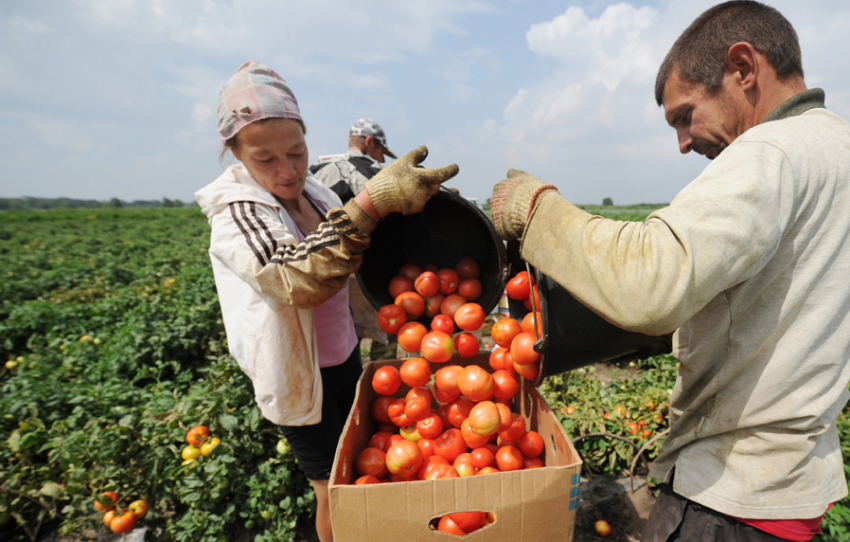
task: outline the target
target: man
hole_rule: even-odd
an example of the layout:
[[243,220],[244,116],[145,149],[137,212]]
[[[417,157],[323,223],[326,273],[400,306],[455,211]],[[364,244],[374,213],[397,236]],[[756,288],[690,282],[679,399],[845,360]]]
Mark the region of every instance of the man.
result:
[[385,156],[397,157],[388,149],[384,132],[378,123],[371,119],[362,118],[358,120],[351,126],[349,134],[349,150],[344,154],[327,161],[311,166],[310,170],[321,183],[338,194],[344,204],[361,191],[367,181],[379,171],[385,161]]
[[824,108],[824,91],[805,87],[797,37],[790,23],[776,10],[753,1],[734,1],[715,6],[699,17],[674,44],[657,74],[656,99],[677,135],[681,153],[696,151],[714,161],[667,206],[651,214],[645,223],[624,223],[589,215],[563,199],[554,187],[514,169],[495,187],[491,204],[497,231],[506,239],[521,239],[521,256],[609,321],[629,330],[660,336],[675,331],[672,350],[681,363],[670,406],[671,431],[649,474],[667,482],[648,521],[643,540],[810,540],[830,504],[848,495],[835,420],[847,401],[850,376],[850,296],[850,124]]
[[[311,166],[310,170],[318,181],[333,191],[339,196],[343,204],[357,195],[364,187],[367,181],[380,171],[385,160],[385,156],[396,157],[388,148],[384,132],[380,125],[372,119],[363,118],[356,121],[351,127],[349,133],[349,150],[345,153],[329,160]],[[394,336],[390,338],[377,324],[377,313],[364,297],[356,280],[351,279],[350,283],[353,292],[352,305],[358,338],[371,338],[370,359],[374,361],[398,358],[398,346]]]

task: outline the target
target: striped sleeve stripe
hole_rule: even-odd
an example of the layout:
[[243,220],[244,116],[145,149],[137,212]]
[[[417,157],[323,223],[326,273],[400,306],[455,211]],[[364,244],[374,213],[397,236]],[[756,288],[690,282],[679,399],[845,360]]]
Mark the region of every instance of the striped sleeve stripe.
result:
[[270,263],[280,264],[284,264],[289,262],[300,261],[304,260],[310,256],[310,254],[327,247],[338,245],[341,243],[340,239],[338,237],[306,247],[302,245],[284,247],[290,249],[295,249],[294,251],[286,250],[282,247],[277,251],[275,255],[270,261]]
[[261,245],[266,257],[263,265],[271,258],[273,251],[266,242],[263,237],[257,224],[256,208],[254,202],[238,202],[239,206],[239,210],[241,215],[248,227],[253,233],[257,241]]
[[275,239],[271,232],[260,217],[256,212],[256,207],[254,202],[250,202],[250,208],[253,215],[256,219],[259,225],[262,229],[266,236],[269,240],[272,247],[272,251],[275,251],[277,248],[277,244]]
[[263,257],[263,254],[259,251],[256,245],[252,240],[251,235],[243,222],[240,218],[236,207],[239,202],[229,204],[232,217],[245,238],[246,242],[262,265],[266,265],[266,261]]

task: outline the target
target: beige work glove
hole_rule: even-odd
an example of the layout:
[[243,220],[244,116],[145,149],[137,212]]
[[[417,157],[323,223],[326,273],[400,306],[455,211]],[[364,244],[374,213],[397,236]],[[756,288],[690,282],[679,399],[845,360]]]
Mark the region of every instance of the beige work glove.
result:
[[546,185],[538,178],[520,170],[510,169],[507,175],[508,179],[498,183],[494,188],[490,203],[492,216],[496,231],[503,240],[515,240],[521,238],[535,205],[542,194],[553,190],[557,192],[557,188],[553,185]]
[[424,145],[409,152],[381,171],[366,183],[365,187],[369,194],[376,211],[381,218],[393,212],[399,212],[405,215],[420,212],[430,198],[439,190],[440,184],[455,176],[460,169],[454,164],[438,169],[428,169],[417,167],[427,156],[428,150]]

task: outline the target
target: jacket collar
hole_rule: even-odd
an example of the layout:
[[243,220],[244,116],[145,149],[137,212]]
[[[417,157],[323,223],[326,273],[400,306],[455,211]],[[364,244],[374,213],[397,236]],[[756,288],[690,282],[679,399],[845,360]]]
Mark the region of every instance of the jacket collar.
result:
[[779,120],[799,115],[810,109],[817,108],[825,108],[825,92],[819,88],[814,88],[802,92],[785,101],[778,106],[762,120],[761,124],[772,121]]

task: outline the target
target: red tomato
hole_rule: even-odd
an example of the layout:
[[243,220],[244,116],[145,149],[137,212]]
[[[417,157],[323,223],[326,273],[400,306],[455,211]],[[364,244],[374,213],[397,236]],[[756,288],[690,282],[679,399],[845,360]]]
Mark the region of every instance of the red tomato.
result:
[[361,485],[376,484],[380,483],[380,480],[374,476],[366,475],[367,476],[362,476],[355,480],[354,485]]
[[406,359],[399,369],[401,381],[412,388],[419,386],[423,386],[429,382],[432,374],[429,363],[425,359],[418,357]]
[[454,320],[458,327],[467,331],[475,331],[481,328],[485,318],[484,310],[478,303],[466,303],[458,308],[454,315]]
[[652,434],[652,430],[648,429],[641,429],[641,435],[645,437],[650,437]]
[[526,426],[525,421],[518,413],[511,413],[512,417],[511,426],[505,431],[498,432],[500,438],[504,441],[508,441],[511,442],[516,441],[524,435],[526,431]]
[[424,480],[429,472],[439,465],[449,466],[449,462],[444,458],[437,455],[431,455],[423,460],[417,473],[417,477],[421,480]]
[[611,528],[609,524],[604,520],[599,520],[595,522],[594,527],[597,534],[601,537],[605,537],[609,536],[611,532]]
[[426,476],[425,480],[433,480],[445,478],[458,478],[459,474],[455,468],[451,465],[447,464],[448,465],[438,465]]
[[444,405],[453,401],[460,396],[460,392],[457,388],[453,391],[446,391],[436,388],[435,389],[435,396],[438,401]]
[[425,310],[424,314],[428,317],[432,318],[440,314],[442,304],[445,299],[445,295],[438,293],[431,297],[424,298]]
[[455,270],[446,268],[447,269],[442,269],[437,272],[440,282],[440,292],[446,295],[452,294],[456,291],[460,281],[457,273]]
[[[418,432],[416,428],[415,422],[411,421],[411,424],[407,426],[399,428],[399,434],[405,439],[409,441],[416,442],[422,439]],[[409,402],[406,406],[409,406]]]
[[476,260],[470,257],[463,257],[458,263],[455,269],[458,275],[462,279],[478,279],[480,276],[480,267]]
[[506,291],[508,296],[516,300],[523,300],[528,298],[530,294],[530,285],[528,273],[525,271],[521,271],[517,275],[510,279],[506,285]]
[[450,514],[448,516],[460,529],[467,533],[472,532],[480,528],[484,525],[486,514],[485,512],[466,512]]
[[441,331],[447,334],[452,334],[454,331],[454,322],[450,316],[439,314],[432,319],[431,326],[432,331]]
[[501,424],[501,416],[498,408],[492,401],[482,401],[474,405],[470,412],[468,418],[469,424],[472,431],[479,435],[489,436],[497,432]]
[[542,337],[543,333],[543,327],[542,316],[539,311],[534,311],[528,313],[523,319],[521,325],[522,331],[531,333],[533,336],[534,332],[534,327],[533,318],[536,314],[538,332],[537,335]]
[[491,335],[495,343],[501,347],[505,348],[509,348],[512,340],[522,331],[521,325],[514,318],[503,318],[494,323],[491,331]]
[[419,433],[424,439],[435,439],[442,433],[444,426],[442,418],[437,414],[432,414],[422,420],[418,421],[416,426]]
[[416,443],[406,440],[401,440],[392,445],[386,454],[386,464],[390,473],[405,476],[414,476],[423,462],[421,451]]
[[133,512],[127,510],[123,515],[114,517],[110,523],[110,530],[115,533],[124,533],[128,532],[134,528],[138,518]]
[[451,463],[462,453],[466,451],[467,445],[464,440],[460,429],[454,428],[450,428],[445,431],[435,441],[435,455],[442,457]]
[[519,390],[519,380],[509,372],[505,370],[498,370],[493,373],[492,376],[494,383],[494,396],[501,399],[511,399]]
[[372,419],[380,423],[391,423],[388,413],[389,404],[393,402],[394,398],[387,396],[383,396],[376,399],[372,404],[371,411]]
[[420,350],[422,339],[428,332],[424,325],[418,322],[408,322],[399,329],[397,336],[397,343],[408,353],[413,353]]
[[94,501],[94,506],[97,510],[101,511],[105,511],[114,508],[115,504],[119,500],[119,496],[116,492],[112,491],[108,491],[100,494]]
[[502,347],[498,347],[492,351],[489,358],[489,363],[491,367],[494,371],[503,370],[505,368],[503,359],[505,351],[507,353],[507,349]]
[[451,425],[455,427],[460,427],[463,421],[468,417],[470,412],[475,404],[466,397],[461,396],[448,404],[447,412],[447,416]]
[[458,527],[456,523],[447,515],[440,518],[437,528],[438,531],[458,536],[465,536],[467,533]]
[[395,300],[402,292],[415,292],[413,280],[402,276],[395,276],[390,281],[388,290],[391,297]]
[[414,424],[426,418],[430,415],[430,400],[423,397],[415,397],[406,400],[404,414],[411,423]]
[[[452,427],[453,425],[450,420],[448,414],[449,406],[451,401],[447,403],[442,404],[437,408],[436,412],[442,421],[444,429]],[[439,390],[435,390],[435,397],[439,398]],[[459,397],[459,390],[458,392],[458,397],[455,397],[452,401]]]
[[425,398],[430,405],[432,398],[432,393],[428,387],[423,385],[424,386],[418,386],[409,390],[405,397],[406,402],[418,397]]
[[531,380],[535,380],[539,373],[540,365],[539,361],[524,365],[515,365],[514,367],[517,373],[521,376],[527,379]]
[[635,422],[628,422],[629,432],[631,434],[636,434],[640,431],[639,425]]
[[510,348],[512,358],[514,363],[520,365],[526,365],[534,362],[540,360],[540,354],[534,350],[535,337],[533,333],[526,332],[522,332],[515,337],[511,343]]
[[422,438],[416,442],[422,452],[423,460],[427,459],[434,455],[434,440],[430,438]]
[[425,298],[435,296],[440,290],[440,281],[437,275],[432,272],[426,271],[417,277],[414,283],[414,287],[417,292]]
[[405,440],[400,434],[392,434],[387,440],[384,447],[383,451],[386,453],[394,443]]
[[451,359],[454,352],[454,342],[451,336],[441,331],[432,331],[423,337],[420,347],[423,356],[426,360],[437,363],[443,363]]
[[399,328],[407,322],[407,316],[403,308],[398,305],[393,304],[383,306],[378,312],[378,323],[381,329],[388,333],[394,334],[398,332]]
[[474,357],[479,352],[480,344],[476,338],[470,333],[463,332],[457,335],[454,340],[457,351],[460,356],[464,358]]
[[544,466],[543,460],[538,457],[528,458],[530,457],[525,457],[523,464],[523,469],[540,468]]
[[368,443],[367,446],[368,447],[376,448],[383,451],[387,448],[386,444],[389,438],[394,434],[388,431],[379,431],[373,434]]
[[398,295],[395,299],[395,304],[401,306],[404,310],[409,320],[415,320],[424,314],[425,308],[424,300],[418,293],[411,291],[406,291]]
[[520,450],[513,446],[502,446],[495,455],[496,465],[501,472],[519,470],[523,468],[524,456]]
[[503,365],[504,369],[510,373],[517,373],[516,368],[514,364],[512,354],[508,348],[504,353],[502,357]]
[[537,432],[532,430],[525,433],[519,440],[519,449],[526,457],[533,458],[538,457],[543,452],[544,446],[543,438]]
[[401,384],[401,379],[398,371],[395,367],[389,366],[383,366],[376,370],[373,376],[372,382],[373,388],[376,392],[382,395],[392,395],[398,390]]
[[393,401],[388,408],[388,414],[393,424],[399,427],[405,427],[411,423],[405,414],[406,401],[404,398],[400,398]]
[[458,286],[457,293],[469,301],[476,301],[482,296],[482,286],[480,281],[471,277],[470,279],[462,280]]
[[[533,286],[535,306],[535,311],[541,311],[541,305],[539,293],[537,284]],[[524,305],[527,310],[532,310],[531,299],[530,297],[524,300]]]
[[494,461],[494,455],[487,447],[476,447],[471,452],[471,460],[474,467],[481,469],[492,465]]
[[501,422],[498,432],[504,432],[509,430],[515,419],[515,414],[511,411],[509,406],[501,403],[496,403],[497,408],[499,409]]
[[408,278],[411,282],[415,281],[418,276],[423,272],[422,268],[412,263],[408,263],[401,266],[397,275]]
[[465,442],[467,447],[471,449],[483,446],[485,444],[489,441],[490,437],[489,435],[479,435],[472,430],[469,423],[469,417],[463,421],[463,422],[460,428],[462,436]]
[[371,475],[379,478],[387,473],[386,460],[386,454],[381,449],[370,447],[366,447],[358,456],[355,463],[355,470],[362,476]]
[[450,317],[453,318],[458,308],[467,303],[467,300],[461,296],[456,294],[452,294],[447,296],[443,302],[441,306],[441,313]]
[[[464,368],[457,365],[448,365],[438,369],[435,373],[435,387],[436,391],[448,395],[455,395],[456,398],[460,393],[457,382],[460,374]],[[438,395],[438,399],[442,402],[444,402]]]
[[500,472],[497,468],[490,466],[479,470],[478,475],[490,474],[494,473],[498,473]]
[[198,446],[203,443],[204,440],[210,437],[210,431],[207,427],[202,425],[198,425],[190,429],[187,434],[186,439],[187,443],[193,446]]
[[455,460],[452,466],[456,469],[460,477],[466,477],[474,475],[477,473],[477,469],[473,466],[469,457],[469,453],[464,453]]
[[479,366],[471,365],[462,370],[457,380],[458,386],[462,394],[472,401],[478,402],[488,400],[493,397],[494,389],[494,384],[491,374]]

